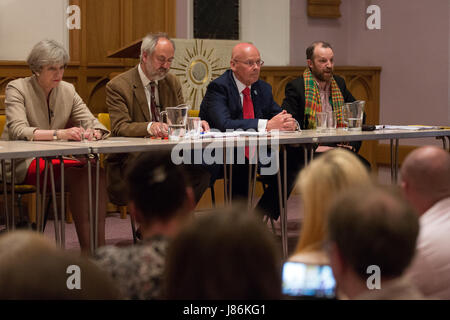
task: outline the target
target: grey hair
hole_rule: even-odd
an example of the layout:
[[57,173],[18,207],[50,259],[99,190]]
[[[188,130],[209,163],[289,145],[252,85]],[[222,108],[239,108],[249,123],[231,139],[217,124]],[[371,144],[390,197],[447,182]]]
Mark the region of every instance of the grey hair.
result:
[[40,72],[44,66],[56,64],[61,63],[65,66],[69,61],[69,56],[67,52],[63,46],[54,40],[45,39],[37,43],[33,48],[27,58],[27,62],[32,72],[35,73]]
[[148,34],[143,38],[141,46],[140,61],[142,62],[143,57],[143,53],[146,52],[149,56],[153,53],[158,42],[160,38],[165,38],[171,42],[173,46],[173,47],[175,51],[175,45],[174,41],[170,39],[167,33],[158,33],[154,34]]

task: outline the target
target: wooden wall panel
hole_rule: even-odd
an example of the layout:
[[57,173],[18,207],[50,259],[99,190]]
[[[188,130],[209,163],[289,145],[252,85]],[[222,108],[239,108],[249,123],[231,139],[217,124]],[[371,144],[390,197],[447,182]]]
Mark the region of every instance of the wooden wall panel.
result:
[[171,37],[175,37],[176,23],[176,16],[171,13],[175,11],[176,1],[172,0],[132,0],[132,13],[133,19],[128,27],[132,28],[133,41],[140,38],[151,32],[167,32]]
[[86,1],[86,19],[87,37],[83,43],[87,49],[87,57],[88,65],[116,64],[119,62],[114,58],[107,58],[107,52],[113,50],[122,46],[121,39],[121,24],[120,4],[121,0],[98,0],[94,1]]

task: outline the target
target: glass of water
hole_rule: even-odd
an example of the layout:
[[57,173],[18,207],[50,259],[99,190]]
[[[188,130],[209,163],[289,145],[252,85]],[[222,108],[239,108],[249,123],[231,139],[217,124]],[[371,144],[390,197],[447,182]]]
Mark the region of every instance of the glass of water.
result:
[[316,122],[316,130],[319,132],[326,132],[327,130],[327,112],[316,112],[315,116]]
[[95,137],[94,130],[95,132],[94,125],[95,127],[94,120],[92,119],[87,119],[85,120],[81,120],[79,126],[81,130],[81,141],[92,141]]
[[200,117],[188,117],[187,122],[187,128],[189,137],[193,139],[196,139],[200,137],[201,129],[201,121]]

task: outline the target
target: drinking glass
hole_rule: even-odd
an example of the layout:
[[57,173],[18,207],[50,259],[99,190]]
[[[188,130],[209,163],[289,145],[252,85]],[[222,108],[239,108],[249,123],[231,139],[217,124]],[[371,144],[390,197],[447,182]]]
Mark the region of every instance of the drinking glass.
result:
[[187,122],[187,130],[189,135],[192,139],[196,139],[200,137],[201,127],[201,121],[200,117],[188,117]]
[[349,103],[345,103],[343,107],[343,115],[344,123],[346,123],[349,131],[361,131],[362,127],[363,118],[364,112],[365,101],[354,101],[356,102]]
[[328,111],[327,120],[327,127],[328,131],[332,132],[336,130],[337,124],[337,112],[333,111],[329,112]]
[[81,141],[85,142],[86,141],[91,141],[96,138],[95,137],[94,130],[95,132],[94,125],[95,127],[94,120],[92,119],[88,119],[84,120],[80,120],[80,122],[79,126],[81,130]]
[[327,130],[327,112],[316,112],[315,116],[316,122],[316,130],[319,132],[326,132]]

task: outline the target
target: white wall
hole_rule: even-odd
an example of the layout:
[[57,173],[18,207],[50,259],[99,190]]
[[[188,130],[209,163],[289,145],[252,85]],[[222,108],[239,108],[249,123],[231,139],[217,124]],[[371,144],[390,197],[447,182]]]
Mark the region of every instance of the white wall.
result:
[[68,30],[66,26],[66,17],[68,16],[65,12],[69,0],[0,0],[0,60],[25,60],[33,45],[45,38],[53,39],[61,43],[68,49]]
[[290,0],[240,0],[240,29],[241,40],[252,42],[259,50],[266,66],[282,66],[289,65],[290,61]]

